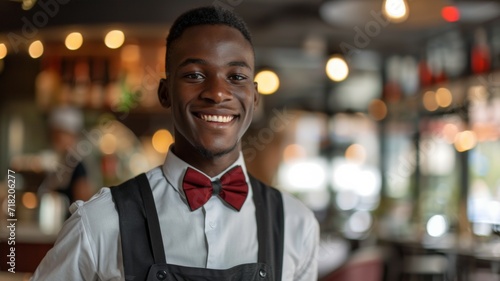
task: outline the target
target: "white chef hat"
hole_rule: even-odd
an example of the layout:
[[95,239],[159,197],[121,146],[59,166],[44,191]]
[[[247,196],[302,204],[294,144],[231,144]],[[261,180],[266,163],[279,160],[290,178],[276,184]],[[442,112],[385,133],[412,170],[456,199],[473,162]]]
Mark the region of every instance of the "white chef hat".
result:
[[49,123],[50,127],[54,129],[59,129],[71,133],[75,134],[79,134],[83,128],[83,122],[84,120],[82,112],[78,109],[70,106],[66,106],[60,107],[54,109],[50,114],[49,119]]

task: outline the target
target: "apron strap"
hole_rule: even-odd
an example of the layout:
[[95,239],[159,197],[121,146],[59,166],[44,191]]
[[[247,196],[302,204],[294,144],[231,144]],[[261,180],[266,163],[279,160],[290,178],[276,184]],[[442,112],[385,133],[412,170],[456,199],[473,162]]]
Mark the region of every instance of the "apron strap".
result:
[[284,247],[284,214],[283,203],[281,194],[277,189],[267,186],[249,174],[253,192],[253,196],[256,212],[257,227],[258,243],[259,247],[258,252],[258,262],[270,265],[273,271],[274,280],[278,281],[282,280],[282,274]]
[[153,257],[156,264],[165,264],[166,262],[165,252],[162,237],[157,211],[152,192],[146,175],[143,173],[136,177],[138,182],[144,205],[149,207],[145,207],[145,212],[150,238],[151,246],[153,253]]
[[142,174],[110,189],[113,200],[119,216],[119,222],[125,280],[145,280],[151,265],[157,263],[165,263],[165,254],[155,206],[148,180],[145,174]]

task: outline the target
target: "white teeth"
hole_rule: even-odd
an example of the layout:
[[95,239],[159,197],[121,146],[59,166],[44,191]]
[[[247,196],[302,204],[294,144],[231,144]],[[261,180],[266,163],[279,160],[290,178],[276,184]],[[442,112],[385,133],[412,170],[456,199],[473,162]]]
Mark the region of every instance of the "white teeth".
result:
[[234,118],[234,116],[229,116],[211,115],[206,115],[202,114],[200,115],[201,119],[202,119],[209,122],[214,122],[227,123],[233,120]]

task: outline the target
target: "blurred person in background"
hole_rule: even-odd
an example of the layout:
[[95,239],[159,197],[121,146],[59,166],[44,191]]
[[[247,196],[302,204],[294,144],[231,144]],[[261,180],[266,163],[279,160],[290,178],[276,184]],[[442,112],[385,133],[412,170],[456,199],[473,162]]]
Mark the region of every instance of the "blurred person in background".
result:
[[38,191],[41,198],[45,193],[56,192],[62,195],[67,199],[67,203],[71,204],[77,200],[88,200],[93,195],[94,191],[85,165],[83,159],[85,155],[81,155],[76,148],[81,133],[83,129],[84,121],[82,112],[76,108],[68,106],[64,106],[53,109],[50,114],[48,122],[49,124],[49,136],[54,155],[52,171],[48,172],[47,176],[42,183]]

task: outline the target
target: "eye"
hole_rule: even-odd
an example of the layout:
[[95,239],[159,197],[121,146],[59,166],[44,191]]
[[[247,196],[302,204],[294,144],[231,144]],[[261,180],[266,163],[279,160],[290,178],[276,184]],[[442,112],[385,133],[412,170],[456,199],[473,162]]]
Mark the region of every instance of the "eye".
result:
[[200,73],[189,73],[190,74],[186,74],[184,77],[191,80],[200,80],[206,78]]
[[243,75],[239,74],[232,74],[234,75],[230,75],[229,78],[230,80],[237,81],[243,81],[247,79],[247,77]]

